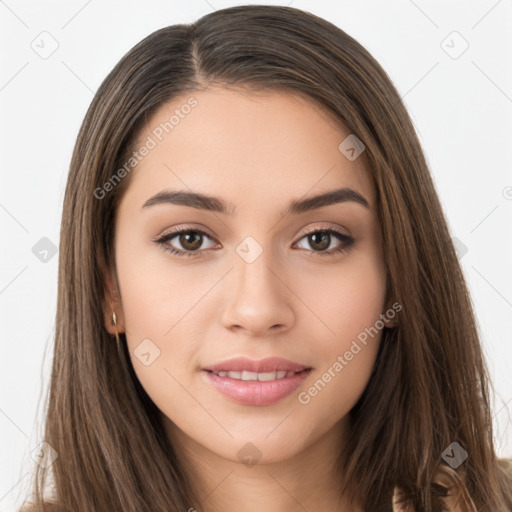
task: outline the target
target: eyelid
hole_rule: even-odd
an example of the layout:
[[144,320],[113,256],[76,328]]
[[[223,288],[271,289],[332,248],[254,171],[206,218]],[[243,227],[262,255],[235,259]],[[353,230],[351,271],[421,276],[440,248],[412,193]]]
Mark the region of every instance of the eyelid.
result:
[[[316,252],[317,255],[330,255],[347,250],[356,240],[349,234],[341,232],[344,228],[330,222],[323,222],[320,226],[317,224],[309,228],[299,236],[293,245],[295,245],[308,235],[323,231],[330,232],[342,242],[348,245],[349,247],[336,250]],[[216,237],[210,234],[206,228],[198,228],[191,225],[180,225],[154,238],[152,241],[163,246],[170,240],[182,233],[190,231],[196,232],[206,236],[218,244]],[[212,248],[195,251],[184,251],[173,248],[166,248],[165,250],[189,257],[198,256]]]
[[216,240],[216,237],[210,233],[207,229],[202,226],[199,227],[191,225],[185,224],[184,225],[180,225],[162,233],[153,238],[152,241],[156,242],[161,239],[170,235],[179,234],[184,231],[193,231],[206,234],[206,235],[215,240]]
[[[307,231],[303,232],[299,238],[299,240],[305,236],[312,233],[323,230],[324,229],[332,229],[336,231],[339,231],[343,229],[346,231],[348,231],[347,229],[340,226],[329,222],[325,222],[320,225],[321,226],[315,225],[313,225],[310,230],[309,228]],[[351,237],[350,233],[342,233],[343,235],[347,237]]]
[[[168,235],[181,232],[186,230],[202,232],[207,235],[211,238],[217,241],[216,237],[209,232],[206,228],[202,226],[198,228],[192,225],[184,224],[163,233],[153,238],[153,241],[156,241]],[[318,231],[324,229],[333,229],[337,231],[341,229],[347,229],[335,224],[328,222],[321,222],[319,226],[316,224],[309,228],[305,231],[301,233],[300,237],[295,241],[297,241],[307,235]],[[348,237],[352,237],[349,232],[345,233],[341,233]]]

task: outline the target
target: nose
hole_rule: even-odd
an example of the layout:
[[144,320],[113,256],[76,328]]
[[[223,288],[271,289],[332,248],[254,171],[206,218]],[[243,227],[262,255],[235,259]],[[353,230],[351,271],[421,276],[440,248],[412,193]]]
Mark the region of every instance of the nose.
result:
[[284,271],[282,266],[276,265],[267,254],[271,251],[264,251],[255,260],[249,263],[242,258],[235,252],[233,256],[233,268],[225,280],[225,298],[223,316],[223,326],[233,331],[244,331],[251,336],[267,336],[283,332],[291,328],[295,319],[293,304],[294,295],[290,288],[290,275]]

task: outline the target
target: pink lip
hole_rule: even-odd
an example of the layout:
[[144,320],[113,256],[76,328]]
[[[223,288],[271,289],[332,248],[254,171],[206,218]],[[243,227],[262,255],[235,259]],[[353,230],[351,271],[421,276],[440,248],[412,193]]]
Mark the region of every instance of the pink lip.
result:
[[254,360],[242,357],[232,359],[210,366],[203,368],[203,370],[213,371],[217,373],[221,371],[247,371],[263,373],[281,370],[299,372],[309,368],[303,365],[278,357],[272,357],[259,360]]
[[227,397],[236,402],[243,405],[263,406],[273,404],[286,397],[302,384],[302,383],[310,374],[309,370],[301,371],[292,376],[270,381],[244,381],[227,377],[222,377],[205,370],[201,372],[209,382],[220,392]]

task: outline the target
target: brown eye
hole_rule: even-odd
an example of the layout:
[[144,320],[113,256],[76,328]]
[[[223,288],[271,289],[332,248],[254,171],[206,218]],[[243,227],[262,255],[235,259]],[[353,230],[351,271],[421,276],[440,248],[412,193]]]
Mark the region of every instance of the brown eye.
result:
[[[213,241],[212,237],[202,230],[189,228],[183,228],[164,235],[155,241],[167,252],[183,257],[195,257],[212,248],[213,245],[206,248],[200,249],[204,242],[205,237]],[[300,247],[316,255],[323,256],[328,256],[341,253],[349,249],[356,240],[332,228],[316,229],[305,235],[297,242],[306,239],[309,247]],[[334,238],[338,239],[340,243],[334,249],[328,250]],[[169,242],[176,240],[174,244],[179,244],[179,248]]]
[[[306,239],[309,246],[313,251],[322,255],[330,255],[337,254],[349,249],[355,240],[349,236],[330,228],[326,229],[321,229],[305,234],[300,240]],[[331,245],[333,237],[337,238],[341,243],[333,249],[327,251]]]
[[[156,242],[163,247],[163,249],[173,254],[189,257],[203,253],[207,249],[199,249],[202,245],[204,241],[204,237],[211,238],[208,234],[201,230],[185,228],[167,234],[156,240]],[[175,247],[169,243],[176,238],[177,242],[182,249]]]
[[323,251],[329,248],[331,237],[328,233],[322,232],[318,232],[308,236],[308,242],[313,248],[318,250]]
[[180,244],[187,250],[197,251],[200,247],[202,243],[202,235],[197,232],[190,231],[188,232],[184,232],[178,235],[177,236]]

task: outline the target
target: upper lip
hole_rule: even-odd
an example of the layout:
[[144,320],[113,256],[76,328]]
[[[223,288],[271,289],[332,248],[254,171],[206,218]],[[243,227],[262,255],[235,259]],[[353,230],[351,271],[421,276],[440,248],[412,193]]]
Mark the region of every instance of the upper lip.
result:
[[243,357],[238,357],[203,368],[205,370],[214,372],[229,371],[248,371],[258,373],[280,371],[287,371],[299,372],[306,369],[310,369],[310,367],[281,358],[277,357],[272,357],[259,360],[255,360]]

